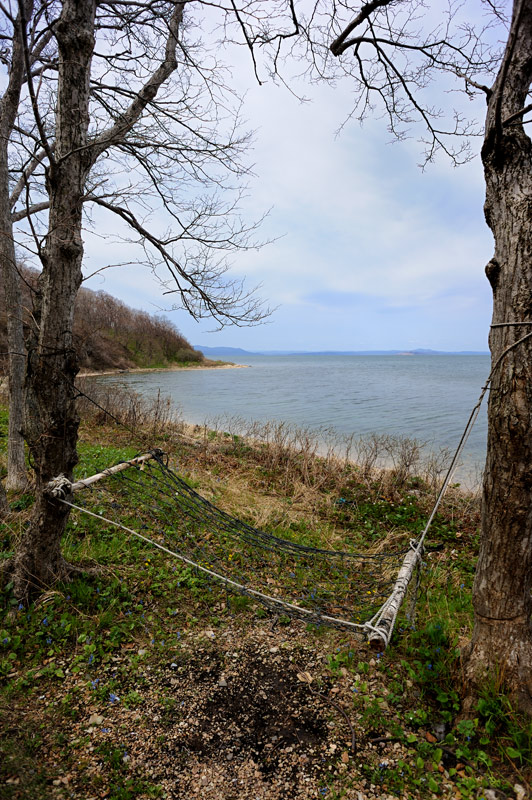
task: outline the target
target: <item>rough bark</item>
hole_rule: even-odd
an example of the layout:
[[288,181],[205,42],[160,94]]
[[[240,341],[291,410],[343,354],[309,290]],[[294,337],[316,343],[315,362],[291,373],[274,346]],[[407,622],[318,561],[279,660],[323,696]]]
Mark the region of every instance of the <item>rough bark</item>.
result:
[[81,235],[83,194],[91,162],[86,146],[89,120],[89,80],[94,41],[95,0],[64,0],[60,17],[55,29],[59,52],[55,150],[49,167],[48,184],[50,202],[49,229],[42,258],[43,268],[40,276],[36,317],[37,323],[29,349],[25,385],[25,408],[24,433],[30,450],[36,483],[36,499],[31,524],[15,556],[13,579],[15,593],[19,596],[27,594],[32,585],[43,587],[68,574],[69,569],[61,554],[60,544],[69,509],[45,493],[45,485],[61,473],[70,479],[77,460],[76,442],[79,420],[76,412],[74,381],[78,368],[72,337],[74,302],[82,277],[83,244]]
[[8,504],[6,494],[3,483],[0,480],[0,519],[6,515],[8,511]]
[[[6,489],[19,491],[24,489],[27,483],[22,427],[23,419],[23,385],[25,366],[25,351],[20,280],[17,268],[9,196],[9,179],[8,146],[19,106],[21,90],[24,80],[24,57],[21,33],[20,14],[16,20],[14,33],[8,84],[0,102],[0,270],[4,284],[7,315],[9,391],[8,469]],[[25,20],[31,17],[33,2],[29,0],[25,5]]]
[[[526,339],[501,358],[507,348],[532,331],[532,151],[532,144],[523,127],[519,113],[523,110],[532,79],[532,0],[519,0],[515,3],[511,30],[502,64],[488,103],[485,138],[482,154],[486,183],[485,216],[495,238],[495,253],[486,270],[493,292],[493,325],[489,339],[494,369],[488,413],[488,448],[483,490],[482,536],[473,594],[475,621],[472,640],[464,653],[465,678],[472,689],[487,677],[505,686],[518,697],[521,708],[532,713],[532,628],[530,622],[532,610],[532,338]],[[518,327],[514,323],[530,323]]]

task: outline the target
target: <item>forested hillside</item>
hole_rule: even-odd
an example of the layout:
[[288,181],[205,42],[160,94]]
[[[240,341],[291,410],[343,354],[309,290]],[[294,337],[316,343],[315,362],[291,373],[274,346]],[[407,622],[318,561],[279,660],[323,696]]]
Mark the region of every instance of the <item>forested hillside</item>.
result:
[[[98,371],[139,367],[163,367],[179,362],[200,362],[204,360],[202,353],[196,351],[167,318],[132,309],[119,300],[102,291],[96,292],[83,288],[78,294],[75,310],[74,339],[82,370]],[[29,325],[33,315],[35,298],[32,288],[36,284],[38,273],[24,268],[24,309],[25,323]],[[0,291],[0,369],[5,372],[7,364],[7,311],[2,287]]]

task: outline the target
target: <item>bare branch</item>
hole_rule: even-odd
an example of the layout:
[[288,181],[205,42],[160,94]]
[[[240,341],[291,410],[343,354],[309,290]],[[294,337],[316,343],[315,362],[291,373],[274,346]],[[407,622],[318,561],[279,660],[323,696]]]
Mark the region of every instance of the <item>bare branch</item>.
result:
[[24,0],[18,0],[19,8],[21,38],[23,49],[27,80],[28,89],[34,116],[41,139],[41,143],[47,155],[50,165],[55,164],[53,153],[48,140],[40,114],[33,83],[31,67],[32,65],[26,35],[26,29],[27,25],[24,4]]
[[43,201],[43,202],[35,204],[16,212],[12,212],[11,218],[13,223],[20,221],[49,208],[50,204],[49,201]]
[[129,107],[114,124],[111,128],[104,132],[91,143],[91,147],[94,160],[108,147],[117,142],[122,141],[138,120],[149,103],[154,99],[163,83],[167,80],[177,67],[177,61],[175,53],[178,42],[179,30],[183,17],[185,2],[177,2],[168,24],[169,31],[165,49],[165,59],[151,76],[139,92]]

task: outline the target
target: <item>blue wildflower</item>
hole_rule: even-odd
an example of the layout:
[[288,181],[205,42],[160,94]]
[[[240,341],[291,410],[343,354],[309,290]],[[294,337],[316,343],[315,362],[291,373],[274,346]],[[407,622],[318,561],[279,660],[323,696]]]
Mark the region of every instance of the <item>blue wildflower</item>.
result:
[[46,639],[46,643],[49,644],[51,644],[51,637],[47,637]]
[[94,655],[91,653],[89,656],[88,663],[91,664],[93,663],[94,659]]
[[10,638],[6,637],[2,640],[2,644],[5,645],[7,645],[9,641],[9,639]]
[[120,702],[120,698],[115,694],[111,692],[109,696],[109,702],[112,704],[116,702]]
[[42,625],[45,626],[49,625],[48,624],[48,619],[46,616],[42,621]]

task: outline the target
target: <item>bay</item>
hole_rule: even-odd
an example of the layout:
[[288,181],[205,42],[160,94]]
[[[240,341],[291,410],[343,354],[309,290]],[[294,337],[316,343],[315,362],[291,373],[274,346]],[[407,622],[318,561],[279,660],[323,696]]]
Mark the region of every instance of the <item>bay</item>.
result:
[[[437,451],[441,448],[455,449],[474,405],[489,374],[490,356],[429,355],[397,356],[290,355],[286,356],[247,356],[234,362],[249,365],[248,369],[185,370],[122,374],[118,376],[105,376],[98,379],[127,385],[141,394],[151,397],[160,391],[163,396],[169,396],[186,421],[202,425],[221,417],[237,416],[246,421],[282,421],[317,430],[330,427],[341,434],[362,436],[386,434],[416,439],[422,442],[426,450]],[[483,408],[462,457],[463,466],[457,478],[471,484],[480,472],[485,458],[487,426],[486,412]]]

